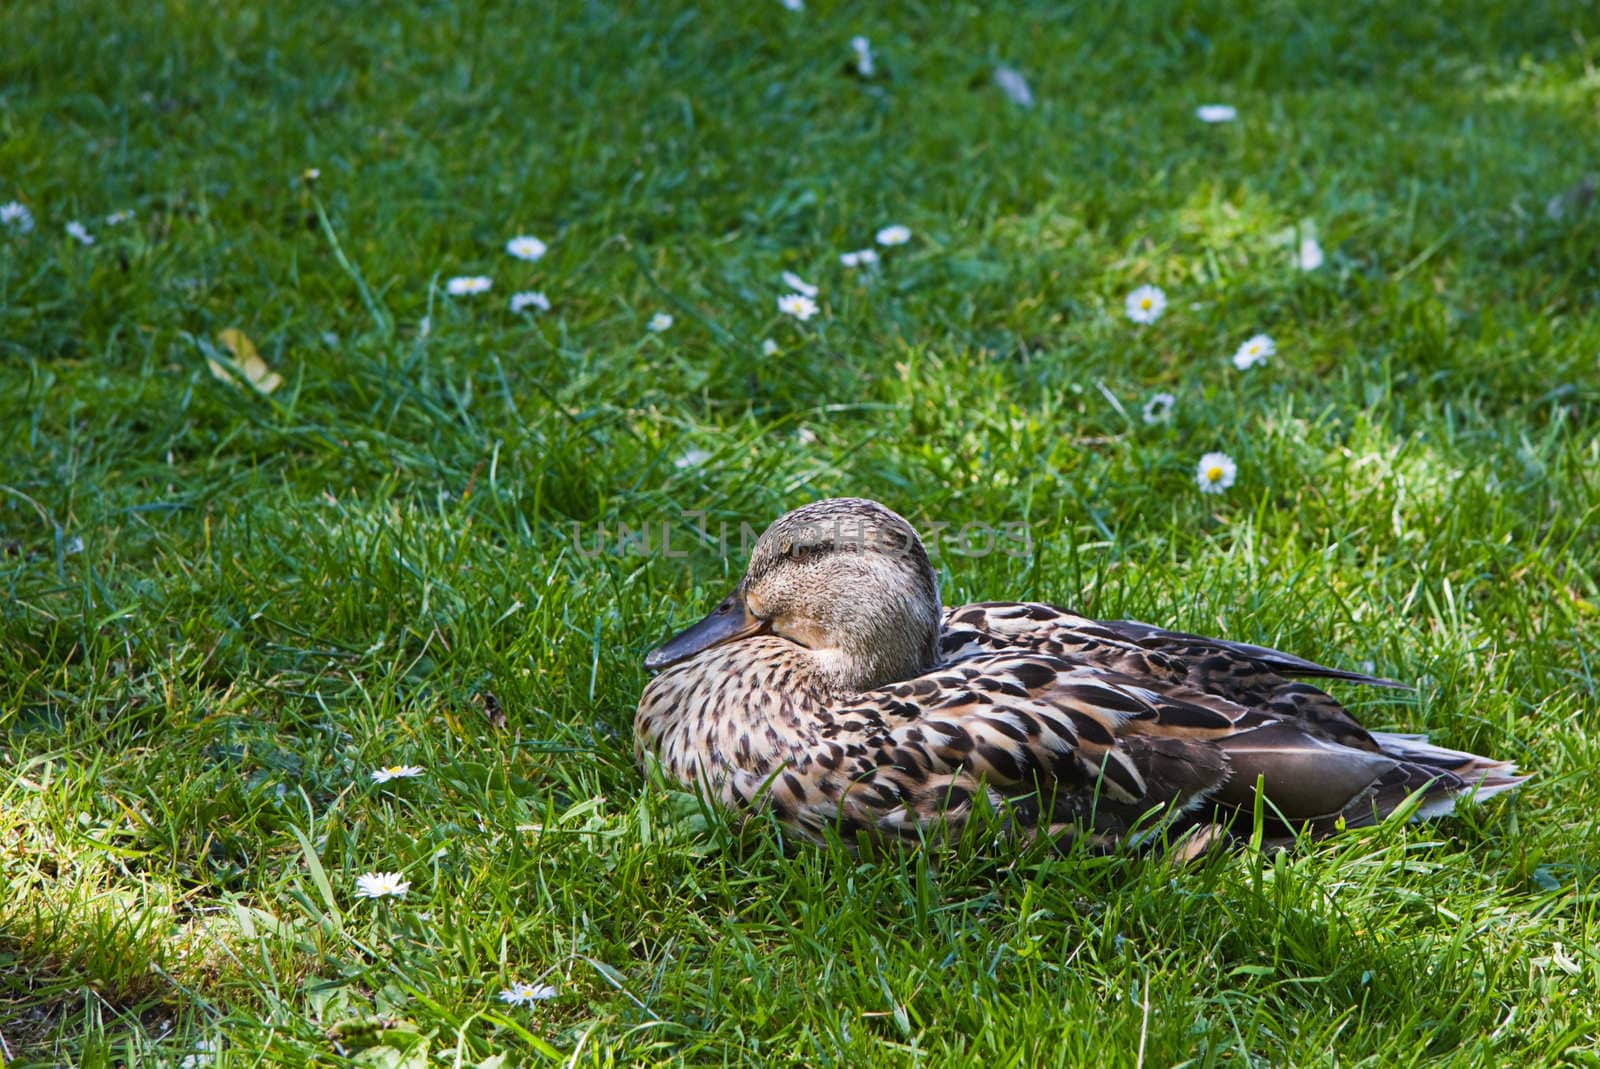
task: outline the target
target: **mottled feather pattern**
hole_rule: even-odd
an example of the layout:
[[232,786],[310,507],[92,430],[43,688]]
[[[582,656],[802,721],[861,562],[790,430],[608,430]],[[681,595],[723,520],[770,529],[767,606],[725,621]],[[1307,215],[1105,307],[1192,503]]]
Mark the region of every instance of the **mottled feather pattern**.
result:
[[[1422,789],[1426,816],[1441,812],[1460,794],[1493,794],[1521,782],[1510,764],[1431,746],[1418,738],[1370,733],[1308,677],[1396,687],[1391,681],[1325,667],[1273,650],[1120,621],[1100,622],[1040,603],[994,603],[958,606],[938,613],[937,659],[911,676],[865,689],[842,688],[817,673],[827,656],[776,634],[759,634],[712,647],[658,674],[641,697],[635,728],[637,756],[654,755],[668,775],[734,809],[764,808],[809,838],[822,839],[832,826],[845,842],[958,835],[980,797],[1009,812],[1024,831],[1060,836],[1082,832],[1107,841],[1161,819],[1173,834],[1198,825],[1232,826],[1254,808],[1257,781],[1264,783],[1270,829],[1285,840],[1302,827],[1318,834],[1375,821]],[[781,571],[779,557],[762,566]]]
[[[1125,832],[1155,808],[1190,814],[1229,778],[1226,750],[1190,743],[1244,734],[1289,715],[1298,733],[1377,751],[1369,735],[1324,695],[1308,687],[1318,717],[1300,718],[1279,699],[1295,685],[1259,667],[1239,666],[1224,675],[1143,647],[1132,649],[1118,636],[1060,610],[1040,606],[991,604],[948,609],[940,645],[946,659],[933,672],[831,705],[796,687],[792,644],[764,637],[715,649],[652,680],[641,702],[636,730],[638,753],[654,752],[670,775],[686,784],[705,783],[725,806],[744,808],[761,803],[814,839],[835,821],[847,842],[858,832],[913,838],[935,823],[945,832],[959,831],[977,792],[988,791],[991,801],[1051,799],[1048,824],[1069,827],[1092,819],[1096,831]],[[1435,769],[1442,790],[1467,786],[1450,769]],[[1231,700],[1266,694],[1266,710]],[[1229,681],[1222,693],[1198,688],[1221,677]],[[1300,815],[1307,820],[1334,820],[1338,810]],[[1364,823],[1360,809],[1345,815],[1348,823]]]

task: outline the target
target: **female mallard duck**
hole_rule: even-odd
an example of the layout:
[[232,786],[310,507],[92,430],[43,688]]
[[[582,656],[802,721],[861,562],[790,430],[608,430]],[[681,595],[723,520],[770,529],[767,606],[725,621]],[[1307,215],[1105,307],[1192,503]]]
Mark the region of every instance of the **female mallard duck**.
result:
[[1420,790],[1419,817],[1445,815],[1463,795],[1483,799],[1521,783],[1512,764],[1429,745],[1422,737],[1367,731],[1330,696],[1297,676],[1398,688],[1392,681],[1326,667],[1267,648],[1180,633],[1134,622],[1096,622],[1041,603],[983,603],[941,610],[935,574],[916,532],[902,517],[872,500],[834,498],[805,506],[778,519],[755,544],[746,576],[712,614],[646,656],[646,668],[660,671],[641,696],[635,723],[635,750],[642,765],[653,756],[669,776],[736,809],[768,807],[782,823],[816,840],[833,826],[846,843],[959,833],[979,793],[1029,831],[1060,837],[1082,830],[1101,843],[1134,831],[1201,829],[1193,844],[1250,819],[1259,781],[1270,835],[1283,842],[1301,828],[1315,834],[1377,822]]

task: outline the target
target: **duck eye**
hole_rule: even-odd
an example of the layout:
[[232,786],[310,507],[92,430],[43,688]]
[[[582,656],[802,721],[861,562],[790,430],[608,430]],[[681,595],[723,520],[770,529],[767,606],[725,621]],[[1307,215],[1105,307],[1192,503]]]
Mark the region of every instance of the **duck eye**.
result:
[[802,562],[818,557],[832,549],[830,545],[819,543],[803,543],[792,545],[786,549],[784,555],[789,561]]

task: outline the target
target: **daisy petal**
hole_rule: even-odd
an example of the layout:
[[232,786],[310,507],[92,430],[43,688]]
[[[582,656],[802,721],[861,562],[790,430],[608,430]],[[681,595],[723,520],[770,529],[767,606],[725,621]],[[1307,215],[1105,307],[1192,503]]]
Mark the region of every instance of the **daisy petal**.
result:
[[815,301],[805,294],[795,293],[785,295],[777,299],[777,305],[780,312],[793,317],[803,322],[807,320],[817,313],[818,307]]
[[1176,399],[1172,393],[1161,392],[1152,395],[1143,407],[1142,414],[1143,422],[1148,425],[1169,422],[1172,412]]
[[528,262],[536,261],[543,257],[547,250],[546,244],[538,238],[532,236],[522,235],[510,239],[505,246],[506,251],[514,257]]
[[1125,299],[1125,311],[1128,319],[1137,324],[1147,325],[1156,321],[1163,313],[1167,303],[1167,298],[1161,289],[1153,285],[1143,285],[1130,292]]
[[1232,359],[1235,366],[1242,371],[1264,362],[1276,352],[1275,344],[1271,338],[1264,334],[1257,334],[1248,339],[1238,347]]
[[887,247],[902,245],[908,243],[911,237],[911,232],[908,227],[900,224],[892,224],[878,230],[875,237],[878,244]]
[[1234,484],[1237,472],[1236,464],[1228,455],[1218,452],[1210,452],[1201,457],[1196,470],[1196,481],[1201,492],[1209,494],[1220,494]]
[[446,283],[446,292],[453,296],[467,296],[481,294],[488,291],[492,285],[492,279],[486,276],[459,276],[448,279]]
[[814,299],[819,293],[818,287],[807,282],[792,271],[784,271],[781,276],[783,282],[790,290]]
[[401,879],[398,872],[377,872],[360,875],[357,879],[356,896],[374,899],[389,897],[403,898],[409,890],[410,883]]
[[424,770],[421,766],[401,765],[395,765],[373,770],[370,774],[371,779],[376,783],[385,783],[396,779],[420,777],[424,774]]
[[512,312],[520,312],[530,307],[542,312],[548,312],[551,308],[551,303],[544,293],[539,291],[527,291],[513,294],[510,300],[510,308]]

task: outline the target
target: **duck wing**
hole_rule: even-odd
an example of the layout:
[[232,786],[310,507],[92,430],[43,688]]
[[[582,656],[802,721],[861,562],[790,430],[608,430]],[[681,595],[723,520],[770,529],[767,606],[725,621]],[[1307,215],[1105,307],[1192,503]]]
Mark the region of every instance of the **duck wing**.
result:
[[1412,689],[1407,684],[1373,675],[1329,667],[1272,648],[1174,631],[1135,621],[1108,621],[1099,623],[1098,627],[1118,639],[1145,648],[1192,660],[1221,657],[1236,665],[1243,664],[1264,668],[1280,676],[1294,678],[1304,677],[1338,680],[1391,689]]
[[940,652],[952,660],[1009,648],[1053,654],[1072,662],[1160,685],[1176,686],[1297,721],[1334,742],[1371,751],[1380,749],[1377,743],[1337,700],[1301,678],[1334,679],[1403,690],[1404,684],[1370,675],[1333,668],[1269,648],[1163,629],[1134,621],[1097,621],[1042,603],[981,603],[948,610]]
[[979,653],[914,680],[859,696],[860,707],[845,712],[856,723],[874,725],[865,739],[832,741],[817,769],[796,769],[792,817],[814,827],[837,815],[844,831],[865,830],[907,837],[961,825],[980,794],[1025,825],[1054,837],[1078,830],[1106,840],[1150,825],[1152,816],[1172,830],[1207,822],[1227,826],[1250,819],[1259,785],[1271,830],[1279,840],[1308,825],[1315,835],[1375,822],[1421,791],[1420,816],[1442,815],[1463,795],[1487,796],[1520,783],[1511,764],[1431,746],[1417,737],[1368,733],[1352,720],[1357,736],[1317,718],[1249,705],[1186,683],[1134,675],[1043,652]]
[[1102,621],[1090,619],[1051,605],[1040,603],[992,602],[947,608],[945,618],[947,640],[954,650],[977,639],[978,646],[993,646],[976,637],[981,635],[1032,648],[1059,646],[1063,652],[1110,655],[1144,650],[1219,674],[1241,677],[1264,670],[1284,678],[1325,678],[1395,689],[1410,689],[1407,684],[1377,676],[1329,667],[1271,648],[1166,629],[1133,620]]

